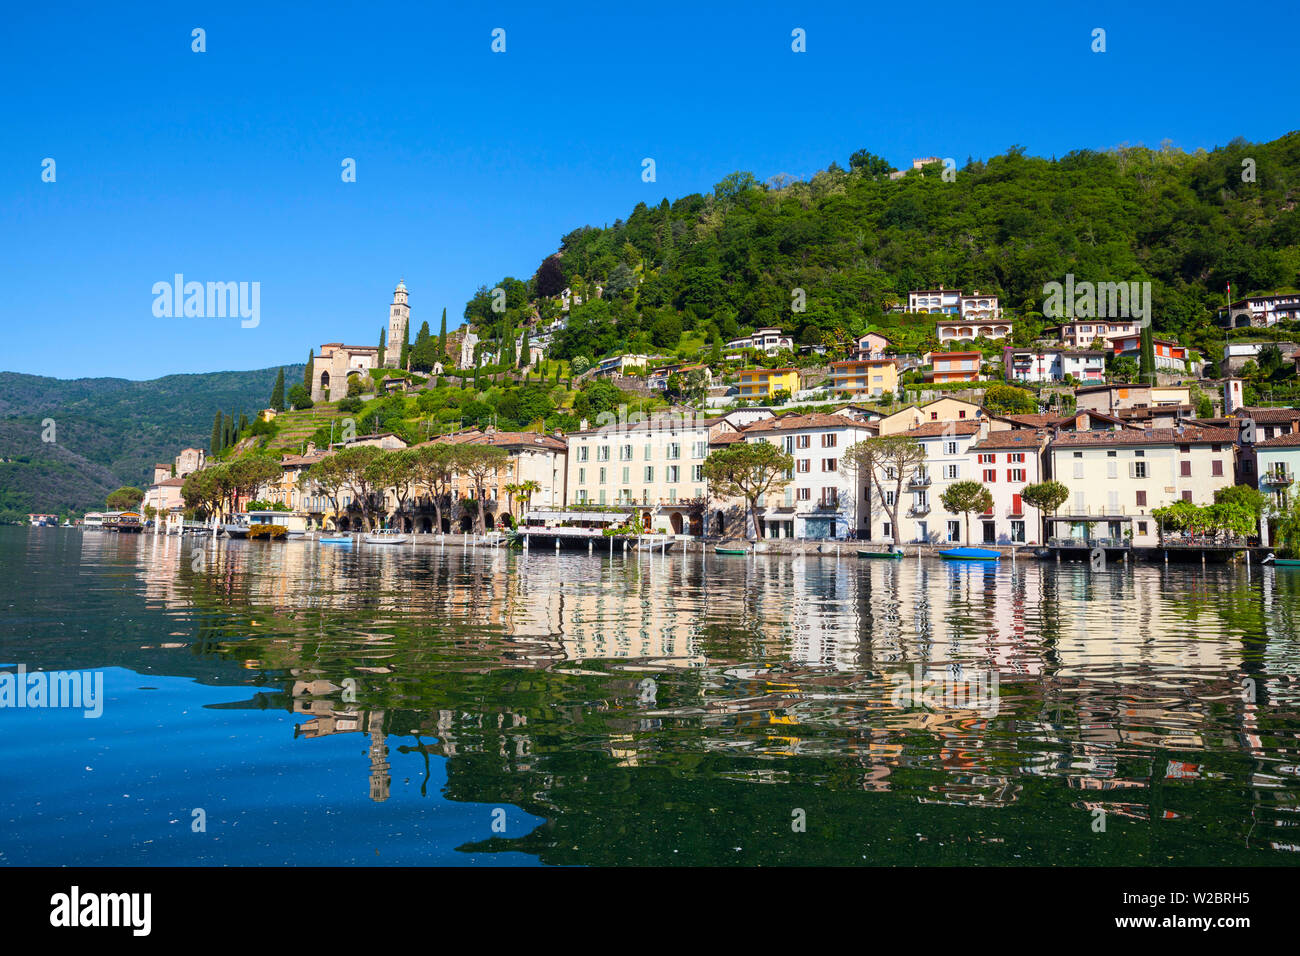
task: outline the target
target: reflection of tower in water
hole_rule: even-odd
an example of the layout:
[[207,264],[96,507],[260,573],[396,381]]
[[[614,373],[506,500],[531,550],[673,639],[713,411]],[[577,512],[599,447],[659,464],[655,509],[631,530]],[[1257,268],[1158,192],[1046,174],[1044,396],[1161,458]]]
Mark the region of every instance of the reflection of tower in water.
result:
[[369,749],[370,769],[370,798],[376,802],[382,802],[388,799],[390,793],[391,777],[389,773],[388,748],[387,740],[383,725],[384,721],[384,711],[373,711],[368,715],[367,728],[371,740]]

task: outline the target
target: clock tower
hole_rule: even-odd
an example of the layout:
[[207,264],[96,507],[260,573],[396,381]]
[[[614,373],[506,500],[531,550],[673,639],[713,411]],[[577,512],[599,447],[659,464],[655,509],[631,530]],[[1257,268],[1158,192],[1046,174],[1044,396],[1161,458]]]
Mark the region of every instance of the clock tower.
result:
[[408,343],[409,316],[408,293],[404,281],[399,281],[394,293],[394,298],[391,305],[386,344],[384,366],[390,368],[398,368],[403,344]]

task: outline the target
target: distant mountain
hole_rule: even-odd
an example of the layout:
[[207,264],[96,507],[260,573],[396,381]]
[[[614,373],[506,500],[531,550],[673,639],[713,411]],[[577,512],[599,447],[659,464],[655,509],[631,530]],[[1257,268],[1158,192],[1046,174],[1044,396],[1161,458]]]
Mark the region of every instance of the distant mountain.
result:
[[[255,370],[176,375],[145,381],[105,378],[66,380],[0,371],[0,522],[31,513],[103,508],[106,493],[126,483],[146,488],[156,462],[170,461],[180,449],[189,446],[208,448],[215,411],[252,416],[267,405],[279,367]],[[288,384],[302,380],[303,364],[283,366]],[[42,441],[49,419],[53,422],[55,442]]]

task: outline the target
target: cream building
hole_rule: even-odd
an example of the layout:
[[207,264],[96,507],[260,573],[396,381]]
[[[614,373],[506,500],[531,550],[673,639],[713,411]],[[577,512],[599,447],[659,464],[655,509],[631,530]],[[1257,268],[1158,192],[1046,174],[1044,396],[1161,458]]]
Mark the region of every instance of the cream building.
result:
[[1063,432],[1053,438],[1048,450],[1049,476],[1069,488],[1071,498],[1048,520],[1050,537],[1101,538],[1120,546],[1128,542],[1139,547],[1158,544],[1158,524],[1151,517],[1151,509],[1168,506],[1181,498],[1202,506],[1212,502],[1214,491],[1233,484],[1237,434],[1233,429],[1204,427],[1169,428]]
[[647,421],[618,422],[596,429],[577,432],[568,436],[565,488],[569,505],[641,506],[652,530],[679,533],[699,533],[698,523],[709,492],[702,468],[712,439],[736,428],[720,418],[693,418],[666,414]]
[[[966,516],[949,512],[942,507],[941,496],[949,486],[959,481],[979,480],[971,447],[989,436],[991,423],[986,417],[976,421],[973,417],[968,420],[933,420],[894,433],[916,440],[925,450],[925,461],[903,485],[903,502],[898,510],[901,541],[905,543],[933,543],[970,544],[966,537]],[[873,481],[865,490],[870,540],[887,543],[895,540],[891,511],[897,478],[882,470],[879,483],[884,490],[883,497]],[[973,516],[970,521],[970,537],[977,541],[983,537],[982,526]]]
[[369,384],[371,370],[379,367],[377,346],[350,346],[335,342],[322,344],[318,353],[313,359],[311,396],[313,401],[323,401],[345,397],[349,379],[353,376],[361,376],[363,381]]

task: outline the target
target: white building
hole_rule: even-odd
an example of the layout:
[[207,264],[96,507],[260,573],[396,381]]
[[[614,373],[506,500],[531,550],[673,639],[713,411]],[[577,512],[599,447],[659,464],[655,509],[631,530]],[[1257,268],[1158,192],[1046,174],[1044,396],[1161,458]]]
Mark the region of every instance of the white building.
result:
[[1218,314],[1220,322],[1226,319],[1229,327],[1271,326],[1280,321],[1287,320],[1293,321],[1300,320],[1300,293],[1247,297],[1230,303],[1225,314],[1221,309]]
[[841,458],[850,446],[875,435],[875,428],[863,422],[832,414],[815,413],[808,415],[793,415],[759,421],[746,428],[743,434],[748,442],[771,441],[794,458],[794,468],[788,475],[790,482],[782,491],[768,496],[760,504],[759,515],[763,536],[771,538],[838,539],[865,537],[868,526],[868,511],[863,505],[867,476],[841,472]]
[[1025,486],[1042,480],[1044,451],[1050,436],[1046,431],[1026,429],[991,431],[988,436],[974,443],[970,449],[973,458],[971,475],[989,489],[993,497],[993,508],[972,521],[972,535],[977,543],[1003,545],[1039,543],[1042,529],[1039,510],[1024,503],[1022,496]]
[[977,290],[971,295],[965,295],[959,290],[949,290],[941,287],[931,290],[913,290],[908,293],[908,312],[955,315],[968,321],[1001,319],[1002,314],[997,296],[982,294]]
[[726,343],[726,349],[755,349],[763,352],[767,355],[772,356],[783,350],[793,350],[793,339],[777,327],[763,327],[755,330],[751,335],[731,340]]
[[[990,434],[988,419],[978,421],[935,421],[917,425],[899,433],[919,442],[925,450],[925,462],[904,485],[902,505],[899,510],[899,521],[902,527],[900,540],[906,543],[965,543],[965,516],[948,512],[941,504],[941,495],[954,482],[977,479],[970,450],[972,445]],[[885,489],[883,502],[874,483],[865,489],[870,517],[869,527],[871,540],[886,543],[894,541],[892,518],[886,506],[891,505],[896,477],[882,473],[879,484]],[[971,535],[978,541],[981,536],[977,521],[971,519]]]
[[1044,348],[1008,348],[1004,349],[1004,367],[1006,380],[1011,382],[1041,383],[1062,381],[1069,375],[1079,382],[1098,383],[1105,381],[1105,353],[1098,351]]

